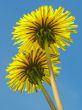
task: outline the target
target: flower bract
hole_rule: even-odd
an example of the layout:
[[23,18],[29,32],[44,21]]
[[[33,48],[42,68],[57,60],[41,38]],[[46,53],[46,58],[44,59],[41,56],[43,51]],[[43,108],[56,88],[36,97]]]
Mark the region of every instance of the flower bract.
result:
[[64,50],[65,50],[65,46],[69,46],[71,45],[67,42],[73,42],[73,40],[71,38],[71,34],[76,32],[77,31],[73,28],[77,28],[77,25],[74,24],[75,17],[74,16],[70,16],[70,11],[64,11],[64,8],[62,7],[57,8],[59,9],[55,9],[51,6],[42,6],[40,7],[34,11],[30,12],[32,13],[26,14],[21,18],[20,19],[16,24],[18,24],[14,27],[14,31],[12,33],[14,34],[13,39],[18,41],[15,42],[15,44],[16,44],[20,43],[19,50],[22,51],[26,50],[31,48],[35,41],[39,44],[40,47],[44,49],[44,43],[46,38],[48,42],[48,46],[53,50],[55,50],[56,54],[58,52],[58,48],[60,48]]
[[[5,77],[10,79],[7,81],[9,82],[7,82],[10,88],[11,88],[15,91],[19,91],[21,92],[28,91],[28,93],[33,93],[35,91],[39,90],[40,88],[37,81],[37,78],[40,78],[38,79],[42,82],[41,83],[45,82],[49,84],[50,84],[50,79],[49,72],[47,64],[45,52],[40,48],[37,47],[36,49],[34,46],[34,49],[27,53],[28,52],[24,53],[26,52],[22,53],[18,53],[14,59],[13,57],[13,62],[6,68],[8,69],[6,69],[9,74]],[[59,70],[60,68],[56,66],[53,65],[54,64],[58,64],[60,62],[57,55],[55,55],[51,54],[51,59],[53,63],[52,64],[53,68],[54,72],[54,76],[57,76],[59,72]]]

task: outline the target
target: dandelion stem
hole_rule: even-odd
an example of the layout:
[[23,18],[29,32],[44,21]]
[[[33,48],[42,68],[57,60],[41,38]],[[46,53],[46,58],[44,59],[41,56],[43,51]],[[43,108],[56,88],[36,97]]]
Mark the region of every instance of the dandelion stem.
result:
[[56,110],[56,108],[53,103],[48,93],[44,87],[39,79],[37,79],[39,85],[47,101],[51,109],[52,110]]
[[56,109],[48,93],[42,83],[40,79],[39,80],[39,75],[37,69],[34,67],[35,72],[37,73],[37,77],[34,78],[36,79],[38,84],[44,95],[51,109],[52,110],[56,110]]
[[50,74],[51,85],[53,93],[56,103],[57,109],[60,110],[64,110],[61,100],[58,90],[58,89],[55,78],[54,77],[54,72],[52,66],[51,60],[50,57],[48,43],[46,39],[45,44],[45,48],[47,60],[49,70]]

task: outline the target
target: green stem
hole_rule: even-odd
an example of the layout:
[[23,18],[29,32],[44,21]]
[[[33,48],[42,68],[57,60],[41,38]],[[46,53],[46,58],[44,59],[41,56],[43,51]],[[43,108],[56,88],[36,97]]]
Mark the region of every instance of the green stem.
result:
[[53,93],[56,103],[57,109],[60,110],[64,110],[61,100],[58,90],[58,89],[55,78],[54,77],[54,72],[52,66],[51,60],[50,57],[48,43],[46,39],[45,44],[45,48],[46,54],[48,65],[50,75],[51,85]]
[[46,90],[39,79],[37,79],[39,85],[47,101],[51,109],[52,110],[56,110],[56,109],[51,99]]
[[37,82],[45,97],[51,109],[52,110],[56,110],[56,108],[53,103],[48,93],[45,88],[42,84],[42,83],[38,77],[38,72],[36,68],[34,68],[37,74],[37,79],[36,77],[37,81]]

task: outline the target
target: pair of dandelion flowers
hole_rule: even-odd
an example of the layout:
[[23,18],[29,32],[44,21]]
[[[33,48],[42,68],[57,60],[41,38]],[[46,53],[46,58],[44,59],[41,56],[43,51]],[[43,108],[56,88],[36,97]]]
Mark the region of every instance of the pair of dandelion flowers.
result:
[[21,91],[19,92],[28,91],[28,93],[30,93],[38,90],[39,89],[40,89],[37,79],[38,78],[40,79],[41,83],[45,82],[49,84],[50,84],[50,79],[49,72],[47,64],[46,56],[45,51],[45,39],[48,43],[49,51],[51,57],[52,65],[55,75],[55,76],[58,75],[59,71],[59,67],[55,66],[56,63],[57,65],[60,61],[58,57],[60,53],[59,54],[58,48],[65,50],[65,46],[69,46],[71,45],[67,42],[73,42],[73,40],[71,38],[71,33],[76,33],[76,30],[73,28],[77,28],[77,25],[74,24],[75,17],[74,16],[70,16],[69,17],[70,13],[69,11],[64,12],[64,8],[63,7],[59,7],[59,8],[54,10],[51,6],[42,6],[36,10],[31,12],[31,14],[24,15],[23,18],[22,18],[16,23],[17,25],[18,26],[14,27],[14,31],[13,33],[14,35],[12,39],[16,40],[15,44],[20,44],[19,48],[19,52],[13,60],[13,61],[7,68],[7,72],[9,72],[9,73],[6,77],[10,79],[8,82],[9,87],[13,89],[15,91]]

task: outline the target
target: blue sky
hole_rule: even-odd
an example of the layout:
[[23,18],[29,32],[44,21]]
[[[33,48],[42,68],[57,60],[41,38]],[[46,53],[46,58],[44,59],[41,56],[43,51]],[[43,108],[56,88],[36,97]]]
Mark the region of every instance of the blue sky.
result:
[[[73,38],[75,42],[69,47],[67,47],[67,51],[65,52],[61,51],[61,57],[60,55],[61,60],[61,64],[60,65],[62,69],[61,68],[61,72],[58,78],[57,77],[57,82],[61,96],[62,100],[65,110],[82,110],[82,67],[82,37],[81,33],[82,27],[82,11],[81,0],[6,0],[0,0],[0,110],[50,110],[50,109],[42,93],[40,92],[33,94],[29,95],[26,93],[21,94],[18,92],[12,92],[8,87],[6,83],[7,81],[5,78],[5,77],[7,73],[5,71],[6,66],[12,61],[11,59],[17,52],[17,46],[13,46],[14,41],[11,40],[12,36],[11,33],[13,30],[13,26],[15,26],[16,21],[18,21],[21,16],[22,18],[23,14],[28,13],[42,5],[51,5],[55,8],[62,6],[66,9],[64,10],[70,10],[72,15],[73,15],[76,17],[76,21],[75,21],[79,26],[78,30],[78,34],[73,34],[72,37]],[[52,98],[53,95],[50,87],[46,85],[45,86],[46,88],[49,92]]]

